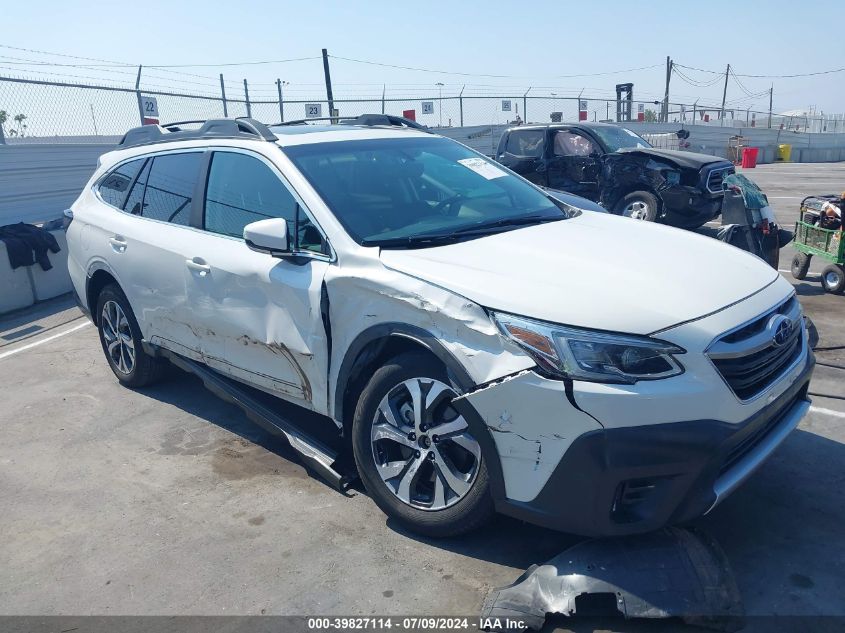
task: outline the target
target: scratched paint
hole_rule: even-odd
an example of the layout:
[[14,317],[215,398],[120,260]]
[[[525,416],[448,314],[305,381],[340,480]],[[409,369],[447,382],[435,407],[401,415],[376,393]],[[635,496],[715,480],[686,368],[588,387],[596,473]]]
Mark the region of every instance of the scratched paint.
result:
[[[563,382],[543,378],[532,371],[522,371],[458,397],[472,404],[489,428],[501,459],[507,497],[520,501],[530,501],[541,491],[565,452],[576,438],[586,432],[603,428],[593,418],[573,407],[566,396]],[[523,397],[526,392],[533,393],[530,399]]]

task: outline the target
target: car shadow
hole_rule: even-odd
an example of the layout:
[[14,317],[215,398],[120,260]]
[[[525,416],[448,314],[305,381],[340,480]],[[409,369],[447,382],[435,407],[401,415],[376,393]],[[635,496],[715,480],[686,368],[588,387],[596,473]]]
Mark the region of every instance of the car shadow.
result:
[[[76,304],[70,292],[0,316],[0,347],[15,344],[61,326],[77,319],[83,314],[76,308]],[[68,313],[58,317],[62,313]]]
[[[845,603],[841,591],[841,579],[845,571],[845,475],[841,466],[845,463],[845,445],[801,428],[793,433],[769,460],[743,486],[708,515],[693,523],[716,538],[728,556],[748,613],[754,617],[781,614],[804,616],[836,615],[845,617]],[[514,569],[513,580],[530,565],[543,563],[584,538],[538,527],[499,514],[483,527],[460,537],[433,539],[410,532],[394,520],[385,518],[386,527],[405,537],[435,548]],[[251,422],[240,409],[211,396],[198,379],[173,367],[168,381],[142,390],[144,394],[177,407],[241,437],[291,462],[300,463],[296,452],[284,440]],[[625,632],[687,630],[680,621],[666,622],[613,619],[612,629]],[[589,618],[550,618],[546,630],[592,631]],[[327,418],[282,402],[290,414],[326,423]],[[752,618],[744,630],[753,631],[770,629],[772,621]],[[804,619],[794,618],[793,623],[798,631]],[[792,625],[787,621],[779,630],[790,630]],[[599,628],[607,628],[608,621],[601,619]]]
[[[826,295],[825,290],[821,287],[820,283],[808,283],[803,281],[794,285],[797,295],[802,296],[815,296]],[[811,280],[820,278],[820,275],[814,274],[808,274],[807,279]]]
[[[845,601],[842,597],[840,582],[845,564],[845,490],[842,466],[845,461],[845,444],[822,437],[810,431],[796,430],[751,479],[708,515],[692,523],[715,537],[727,554],[749,616],[744,631],[804,630],[808,621],[819,616],[845,616]],[[484,528],[460,537],[443,539],[429,539],[409,532],[391,520],[386,521],[389,527],[407,537],[447,551],[521,569],[544,562],[584,539],[522,523],[506,517],[498,517]],[[702,630],[675,620],[652,621],[643,620],[568,618],[558,616],[547,620],[546,630],[566,630],[577,631],[610,630],[624,632]],[[794,616],[782,622],[770,619],[776,615]],[[834,625],[834,620],[821,626]]]
[[[299,459],[299,454],[289,444],[283,435],[271,433],[249,419],[239,407],[224,401],[209,391],[198,377],[183,371],[168,363],[164,379],[150,386],[136,391],[156,400],[169,404],[204,420],[287,460],[305,467]],[[304,418],[317,415],[312,412],[279,400],[280,408],[286,408],[289,415],[295,410],[295,415]]]

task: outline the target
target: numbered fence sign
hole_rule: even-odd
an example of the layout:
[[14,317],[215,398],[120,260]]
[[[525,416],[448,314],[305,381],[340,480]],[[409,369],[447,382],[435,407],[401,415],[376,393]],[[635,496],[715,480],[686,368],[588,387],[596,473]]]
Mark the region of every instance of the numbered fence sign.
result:
[[422,101],[421,104],[421,108],[422,114],[434,114],[434,101]]
[[502,103],[502,111],[505,112],[510,112],[511,110],[511,100],[502,100],[501,105]]
[[141,104],[144,118],[159,119],[159,113],[157,104],[157,100],[155,97],[147,96],[141,96]]
[[306,118],[322,118],[322,107],[320,103],[312,103],[310,104],[305,104],[305,108]]
[[588,102],[585,100],[579,100],[579,111],[586,112],[588,109]]

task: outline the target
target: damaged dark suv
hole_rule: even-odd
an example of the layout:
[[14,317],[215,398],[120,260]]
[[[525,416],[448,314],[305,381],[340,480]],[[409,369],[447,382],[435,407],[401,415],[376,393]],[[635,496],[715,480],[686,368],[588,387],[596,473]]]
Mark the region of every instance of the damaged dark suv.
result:
[[664,223],[683,228],[696,228],[720,215],[723,196],[723,178],[735,171],[732,163],[717,157],[690,152],[658,149],[630,130],[617,125],[597,123],[579,123],[516,127],[505,131],[499,142],[496,158],[502,164],[536,184],[554,189],[566,191],[599,202],[611,212],[633,218]]

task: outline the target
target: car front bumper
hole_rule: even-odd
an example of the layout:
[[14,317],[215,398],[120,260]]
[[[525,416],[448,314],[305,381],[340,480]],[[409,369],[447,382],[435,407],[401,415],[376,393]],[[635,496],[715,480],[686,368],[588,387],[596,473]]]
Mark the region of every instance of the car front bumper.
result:
[[[810,351],[785,390],[741,422],[702,419],[609,428],[589,413],[589,399],[584,399],[583,410],[571,383],[545,379],[530,370],[456,399],[454,403],[480,439],[488,464],[497,509],[501,512],[535,524],[567,532],[595,537],[639,533],[690,520],[709,512],[762,464],[798,424],[808,409],[807,390],[815,362]],[[537,413],[528,420],[520,417],[529,410]]]
[[682,228],[696,228],[713,219],[721,213],[723,196],[719,195],[705,194],[697,188],[682,186],[675,186],[662,191],[660,195],[663,204],[664,222],[670,225]]

